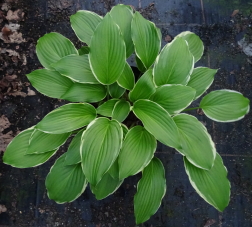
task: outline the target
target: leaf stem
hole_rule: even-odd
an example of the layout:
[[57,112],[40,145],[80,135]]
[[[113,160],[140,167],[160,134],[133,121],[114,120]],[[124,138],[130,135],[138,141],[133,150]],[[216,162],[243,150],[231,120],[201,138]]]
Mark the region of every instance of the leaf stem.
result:
[[182,111],[188,111],[196,109],[199,109],[201,107],[196,107],[192,108],[185,109]]

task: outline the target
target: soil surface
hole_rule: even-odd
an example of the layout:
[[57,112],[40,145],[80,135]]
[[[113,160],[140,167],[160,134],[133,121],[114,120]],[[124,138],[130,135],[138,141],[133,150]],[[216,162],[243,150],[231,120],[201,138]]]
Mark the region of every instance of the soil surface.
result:
[[[0,0],[0,7],[0,123],[0,149],[1,157],[11,139],[21,131],[37,123],[50,111],[66,103],[64,100],[51,99],[39,93],[30,84],[25,75],[36,69],[42,68],[36,56],[35,47],[38,38],[49,32],[58,32],[67,37],[79,48],[83,45],[76,37],[70,26],[69,17],[78,10],[83,9],[93,11],[101,15],[105,14],[113,5],[121,3],[130,5],[140,12],[146,18],[156,23],[162,32],[162,44],[169,42],[179,33],[186,30],[194,32],[200,36],[205,45],[204,57],[196,65],[219,69],[214,82],[209,91],[226,88],[236,90],[242,93],[251,100],[252,96],[252,31],[251,4],[247,1],[232,1],[216,0],[157,0],[153,1],[129,0],[28,0]],[[167,184],[167,191],[160,208],[150,220],[139,226],[152,227],[164,227],[168,226],[181,227],[196,226],[201,227],[252,227],[252,149],[252,122],[251,113],[240,121],[232,123],[217,123],[210,120],[200,111],[191,111],[208,129],[229,172],[228,177],[231,183],[231,200],[229,205],[222,214],[217,211],[200,198],[191,186],[185,173],[182,158],[176,151],[161,144],[158,144],[157,155],[162,161],[165,167]],[[63,146],[53,158],[39,167],[26,169],[17,169],[2,163],[0,158],[0,227],[8,226],[23,227],[85,226],[92,227],[134,227],[133,198],[136,191],[136,185],[141,176],[140,174],[126,179],[116,193],[101,201],[97,201],[88,188],[75,202],[60,205],[48,199],[45,187],[45,178],[55,160],[67,149]],[[201,100],[197,100],[191,107],[197,106]]]

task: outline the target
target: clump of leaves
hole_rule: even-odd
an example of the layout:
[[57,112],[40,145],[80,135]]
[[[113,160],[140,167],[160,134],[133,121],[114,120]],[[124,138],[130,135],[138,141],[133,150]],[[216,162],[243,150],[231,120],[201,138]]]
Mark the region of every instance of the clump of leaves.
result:
[[[49,33],[40,38],[36,47],[37,57],[45,68],[36,70],[27,75],[32,85],[41,93],[53,98],[63,99],[73,102],[62,106],[49,113],[36,125],[21,132],[8,146],[3,157],[4,163],[20,168],[35,167],[45,162],[71,137],[72,139],[67,151],[53,165],[46,179],[46,186],[49,198],[59,203],[71,202],[81,195],[88,184],[97,199],[102,199],[115,192],[125,179],[142,171],[142,177],[137,186],[137,192],[134,197],[134,210],[137,224],[147,221],[158,209],[166,190],[165,172],[162,162],[154,156],[158,141],[175,149],[183,156],[185,169],[191,183],[200,196],[219,211],[223,211],[229,202],[230,192],[230,184],[227,178],[227,171],[206,128],[194,117],[182,112],[205,92],[213,82],[217,70],[204,67],[194,68],[194,64],[202,57],[204,47],[199,37],[192,32],[183,32],[161,50],[161,34],[159,29],[151,22],[143,18],[139,12],[134,12],[129,6],[117,5],[104,18],[90,11],[82,10],[71,16],[71,26],[80,40],[88,45],[77,50],[68,39],[57,33]],[[203,97],[199,106],[210,119],[220,122],[230,122],[240,120],[249,110],[249,100],[236,91],[226,90],[218,90],[209,93]],[[135,76],[126,59],[135,53],[137,66],[142,73]]]

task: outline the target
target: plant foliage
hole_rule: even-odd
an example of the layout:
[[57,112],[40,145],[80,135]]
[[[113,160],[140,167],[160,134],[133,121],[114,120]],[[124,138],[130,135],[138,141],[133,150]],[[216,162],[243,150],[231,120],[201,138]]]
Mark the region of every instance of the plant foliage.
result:
[[[191,32],[182,32],[161,49],[161,33],[154,23],[147,20],[138,12],[134,12],[131,7],[121,4],[112,8],[111,12],[102,17],[92,12],[82,10],[71,16],[71,25],[78,38],[87,45],[77,50],[71,41],[57,33],[49,33],[39,39],[36,48],[37,56],[44,68],[36,70],[27,75],[32,85],[41,93],[52,98],[64,99],[73,102],[62,106],[49,113],[37,124],[17,135],[8,146],[3,157],[4,163],[20,168],[34,167],[46,162],[69,138],[71,142],[66,153],[60,156],[52,167],[46,179],[46,186],[49,198],[59,203],[71,202],[80,196],[88,185],[97,199],[103,199],[115,191],[127,177],[143,172],[134,199],[134,210],[137,224],[144,222],[158,210],[166,190],[165,173],[163,164],[155,155],[157,141],[175,149],[183,155],[185,170],[191,183],[200,196],[219,211],[223,211],[229,202],[230,184],[227,178],[227,171],[220,156],[216,151],[214,143],[203,124],[194,117],[184,113],[192,102],[200,97],[211,85],[217,70],[204,67],[195,68],[195,64],[203,54],[204,46],[199,37]],[[220,122],[232,122],[242,118],[249,112],[249,100],[236,91],[226,90],[217,90],[204,96],[199,106],[210,119]],[[126,59],[134,53],[139,70],[139,74],[134,74]]]

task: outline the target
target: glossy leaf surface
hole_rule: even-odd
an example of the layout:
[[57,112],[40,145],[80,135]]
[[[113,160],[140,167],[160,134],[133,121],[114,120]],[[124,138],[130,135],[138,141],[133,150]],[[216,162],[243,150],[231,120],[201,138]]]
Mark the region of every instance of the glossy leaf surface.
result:
[[154,67],[153,72],[155,84],[159,86],[167,84],[179,84],[186,85],[188,82],[193,69],[194,63],[193,55],[192,55],[186,42],[183,38],[178,37],[174,39],[171,43],[169,43],[163,48],[156,61]]
[[76,82],[82,83],[99,84],[99,83],[94,76],[90,68],[88,56],[87,54],[79,56],[80,55],[70,55],[65,57],[61,59],[57,62],[51,65],[60,73],[60,74],[65,76]]
[[131,34],[135,49],[136,54],[142,62],[144,66],[148,69],[154,62],[157,56],[160,49],[161,43],[155,24],[145,19],[139,12],[135,12],[134,15],[132,22],[131,29]]
[[87,128],[82,137],[81,152],[82,161],[82,165],[83,171],[88,181],[91,185],[96,186],[102,178],[102,177],[109,169],[113,163],[116,159],[120,150],[122,141],[123,134],[122,129],[119,123],[115,120],[110,120],[106,118],[98,118],[90,123]]
[[175,148],[180,148],[180,142],[178,129],[176,125],[171,117],[166,110],[161,107],[161,106],[154,102],[149,100],[139,100],[134,103],[133,110],[134,114],[141,120],[146,130],[150,132],[154,137],[162,143],[168,146]]
[[54,110],[48,114],[37,124],[36,129],[38,129],[47,133],[51,133],[56,134],[68,132],[75,130],[84,126],[88,124],[93,120],[94,120],[96,116],[96,112],[95,108],[91,105],[86,103],[70,103],[72,104],[67,104],[60,107]]
[[116,23],[114,22],[109,14],[107,14],[102,21],[97,27],[91,40],[89,57],[91,68],[96,78],[100,83],[108,85],[114,83],[120,76],[124,69],[126,61],[126,49],[124,41],[119,29]]
[[157,103],[165,109],[169,114],[173,114],[178,113],[191,104],[195,96],[196,91],[193,88],[182,85],[164,85],[157,88],[155,93],[149,99]]
[[198,168],[193,165],[184,157],[184,163],[186,172],[189,178],[191,184],[198,194],[207,202],[213,206],[218,210],[222,212],[228,204],[230,199],[230,183],[227,178],[227,171],[219,154],[217,154],[215,159],[214,164],[211,170],[205,170]]
[[23,131],[14,138],[9,144],[6,149],[4,153],[3,160],[4,163],[18,168],[26,168],[38,166],[42,164],[48,160],[49,158],[55,154],[56,150],[51,151],[41,154],[37,154],[27,155],[26,153],[28,149],[29,145],[29,141],[32,134],[34,130],[34,126]]
[[231,90],[228,90],[224,89],[222,90],[212,91],[204,97],[203,98],[200,103],[200,107],[204,112],[206,116],[215,121],[220,122],[230,122],[237,121],[241,119],[248,113],[250,108],[249,103],[250,103],[249,99],[245,98],[241,93]]
[[181,135],[181,139],[182,149],[179,149],[180,152],[187,157],[188,160],[194,165],[200,168],[208,170],[212,168],[216,154],[215,145],[203,124],[197,120],[197,118],[187,114],[180,114],[173,117],[173,119],[177,126]]
[[69,165],[64,165],[65,158],[66,154],[64,154],[59,158],[57,159],[55,163],[50,170],[49,174],[47,175],[45,183],[46,185],[48,197],[53,200],[60,204],[73,201],[74,200],[78,198],[84,191],[87,185],[87,182],[83,173],[81,166],[81,164]]
[[46,34],[39,39],[36,46],[36,51],[38,58],[40,62],[45,68],[49,69],[53,69],[54,68],[50,65],[60,60],[62,58],[69,55],[74,54],[78,54],[78,52],[71,41],[65,37],[58,33],[53,32],[51,33]]
[[139,182],[137,186],[137,192],[134,197],[134,211],[136,220],[136,224],[142,223],[148,220],[152,215],[156,213],[161,204],[161,201],[165,194],[166,190],[165,170],[161,162],[158,158],[153,158],[151,162],[148,165],[143,171],[142,177]]
[[126,178],[129,176],[134,175],[143,170],[146,165],[150,162],[153,157],[157,144],[156,140],[153,135],[152,135],[145,129],[141,126],[135,126],[129,130],[122,145],[118,160],[119,166],[119,178],[122,179]]
[[98,24],[102,21],[102,17],[101,17],[93,12],[92,12],[85,10],[80,10],[75,14],[70,17],[70,19],[71,25],[75,33],[80,40],[85,43],[89,45],[90,45],[91,39]]
[[194,68],[194,69],[190,77],[190,79],[187,85],[188,86],[193,88],[196,90],[196,94],[194,99],[196,99],[200,97],[211,85],[214,79],[214,76],[218,70],[212,69],[205,67],[197,67],[199,68]]
[[27,76],[33,87],[34,87],[41,93],[47,96],[54,98],[61,98],[68,90],[73,84],[73,82],[68,78],[63,76],[57,72],[46,69],[39,69],[34,71],[27,75]]

